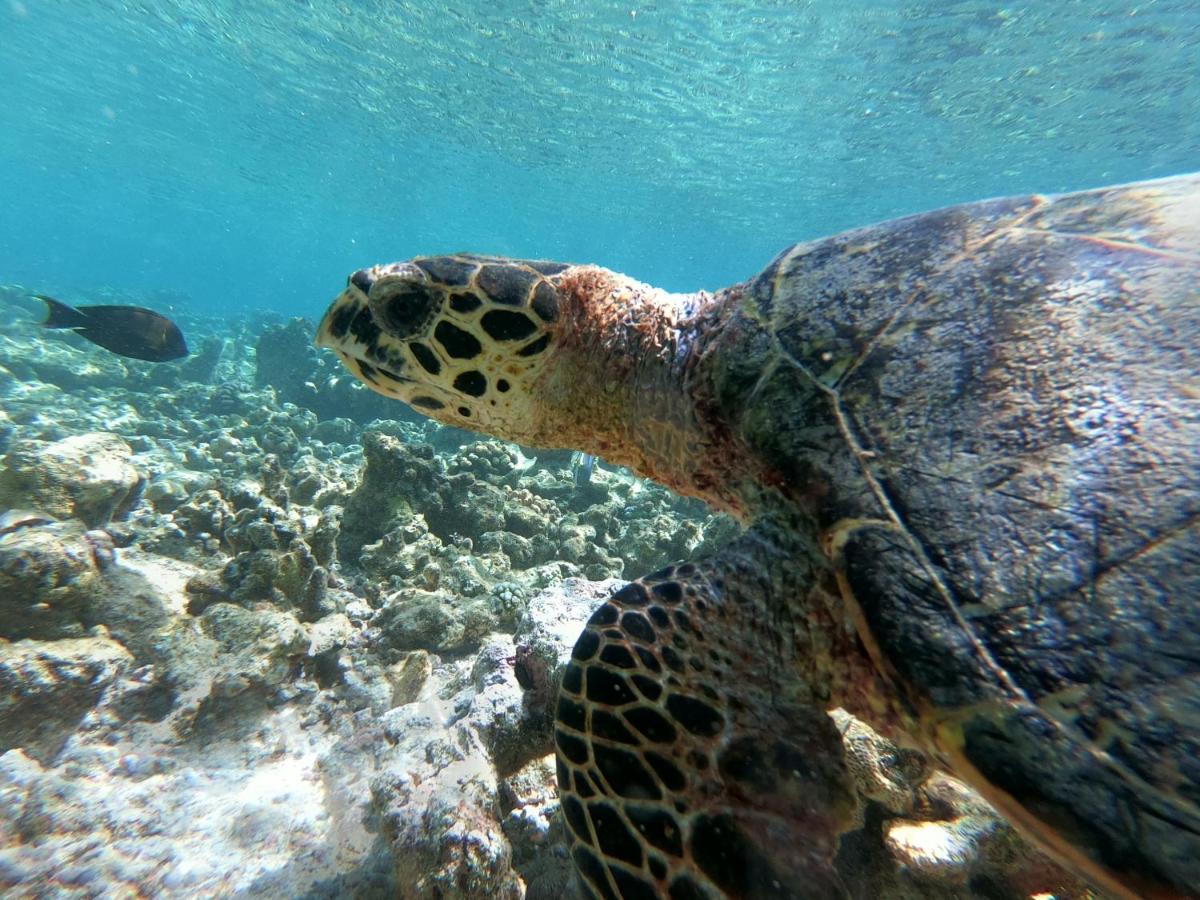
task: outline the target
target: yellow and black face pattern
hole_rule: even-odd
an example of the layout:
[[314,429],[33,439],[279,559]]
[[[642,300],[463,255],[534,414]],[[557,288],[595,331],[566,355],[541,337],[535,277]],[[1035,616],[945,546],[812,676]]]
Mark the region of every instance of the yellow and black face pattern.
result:
[[550,278],[570,267],[559,263],[467,255],[425,257],[361,270],[350,277],[346,290],[334,300],[318,328],[316,344],[333,349],[352,372],[374,391],[399,400],[442,422],[518,440],[536,415],[532,386],[542,370],[553,340],[553,327],[559,315],[559,295]]

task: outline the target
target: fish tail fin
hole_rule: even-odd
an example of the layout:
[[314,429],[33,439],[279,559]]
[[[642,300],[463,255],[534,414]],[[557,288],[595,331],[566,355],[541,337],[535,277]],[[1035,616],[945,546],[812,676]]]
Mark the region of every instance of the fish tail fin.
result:
[[46,295],[34,294],[36,298],[41,300],[47,305],[47,318],[40,324],[44,327],[53,329],[76,328],[86,325],[89,321],[86,315],[68,305]]

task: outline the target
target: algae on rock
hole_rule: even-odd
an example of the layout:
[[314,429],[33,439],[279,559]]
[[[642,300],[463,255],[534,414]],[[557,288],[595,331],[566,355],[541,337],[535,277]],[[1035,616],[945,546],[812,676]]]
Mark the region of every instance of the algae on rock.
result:
[[0,508],[29,507],[41,510],[60,518],[77,517],[90,527],[97,527],[111,520],[124,518],[139,500],[145,483],[145,478],[130,462],[132,452],[128,444],[115,434],[90,433],[69,436],[53,442],[19,441],[8,451],[0,475]]

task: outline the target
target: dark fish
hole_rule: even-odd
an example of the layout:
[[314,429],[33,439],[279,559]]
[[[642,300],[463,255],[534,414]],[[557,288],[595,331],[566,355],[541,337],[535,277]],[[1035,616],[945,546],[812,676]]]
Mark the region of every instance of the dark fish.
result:
[[41,325],[54,329],[71,329],[93,343],[121,356],[155,362],[169,361],[186,356],[188,351],[184,338],[179,328],[169,319],[149,309],[124,305],[101,305],[73,307],[45,295],[34,295],[47,304],[48,317]]

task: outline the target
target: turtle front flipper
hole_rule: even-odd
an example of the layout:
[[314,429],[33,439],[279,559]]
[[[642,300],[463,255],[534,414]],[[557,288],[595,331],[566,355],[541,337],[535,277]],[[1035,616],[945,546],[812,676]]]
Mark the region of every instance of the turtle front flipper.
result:
[[573,842],[571,853],[588,891],[604,898],[835,897],[845,893],[832,865],[840,833],[852,827],[857,803],[844,761],[840,736],[820,701],[827,688],[814,638],[826,637],[815,603],[813,616],[792,616],[815,589],[814,569],[759,528],[713,559],[671,567],[629,584],[595,612],[577,644],[565,673],[557,710],[556,737],[560,794]]

